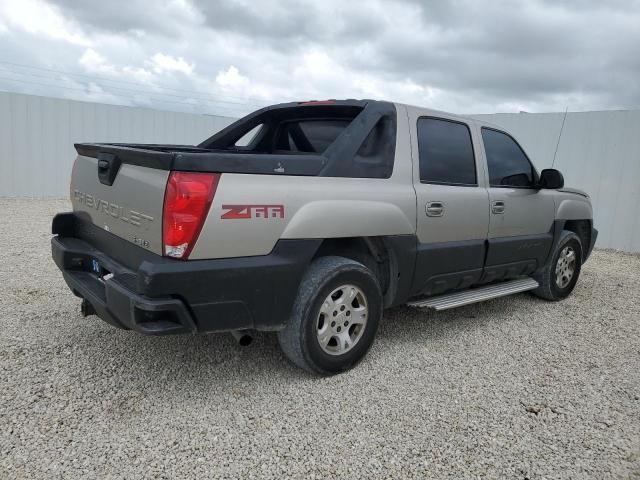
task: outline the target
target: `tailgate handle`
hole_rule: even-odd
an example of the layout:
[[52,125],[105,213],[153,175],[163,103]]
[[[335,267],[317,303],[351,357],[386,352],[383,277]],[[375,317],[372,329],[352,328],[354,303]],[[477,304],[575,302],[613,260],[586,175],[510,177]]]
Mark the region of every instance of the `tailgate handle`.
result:
[[113,184],[122,162],[116,155],[104,152],[99,152],[97,157],[98,161],[98,175],[100,183],[110,186]]

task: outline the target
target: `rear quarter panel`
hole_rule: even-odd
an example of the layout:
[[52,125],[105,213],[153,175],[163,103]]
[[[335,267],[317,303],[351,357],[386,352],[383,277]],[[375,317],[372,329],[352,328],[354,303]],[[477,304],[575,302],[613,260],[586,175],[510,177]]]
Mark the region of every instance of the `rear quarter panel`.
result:
[[[237,174],[222,174],[214,200],[190,259],[222,258],[261,255],[270,253],[279,239],[338,238],[342,237],[414,234],[416,219],[416,198],[412,183],[412,167],[406,113],[403,106],[398,106],[398,122],[395,159],[393,173],[389,179],[378,179]],[[221,217],[228,211],[222,205],[281,205],[285,208],[282,218],[278,214],[258,217],[254,213],[251,218],[225,219]]]

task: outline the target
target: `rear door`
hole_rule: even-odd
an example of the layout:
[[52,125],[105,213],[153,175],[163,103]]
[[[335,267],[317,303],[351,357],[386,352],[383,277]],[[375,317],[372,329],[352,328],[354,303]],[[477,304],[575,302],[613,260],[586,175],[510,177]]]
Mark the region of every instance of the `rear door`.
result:
[[537,188],[538,174],[524,151],[513,137],[505,132],[493,128],[481,127],[480,132],[483,142],[489,182],[490,214],[488,249],[484,280],[489,281],[529,274],[543,264],[551,247],[553,236],[553,223],[555,208],[552,190],[541,190]]
[[485,186],[485,174],[476,152],[481,148],[469,122],[446,116],[423,116],[417,111],[410,117],[414,162],[414,186],[417,198],[417,236],[418,242],[414,288],[414,294],[434,295],[447,290],[465,288],[479,281],[481,277],[486,250],[486,242],[489,218],[488,195]]

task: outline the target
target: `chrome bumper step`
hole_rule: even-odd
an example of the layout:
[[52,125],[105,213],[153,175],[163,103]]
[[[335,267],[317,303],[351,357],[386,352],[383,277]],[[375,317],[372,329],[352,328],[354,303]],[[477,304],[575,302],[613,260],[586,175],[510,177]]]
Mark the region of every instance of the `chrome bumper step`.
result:
[[482,287],[473,288],[469,290],[456,292],[412,301],[407,303],[408,306],[419,308],[428,308],[440,311],[458,307],[474,303],[530,290],[537,288],[539,285],[537,281],[528,277],[503,282]]

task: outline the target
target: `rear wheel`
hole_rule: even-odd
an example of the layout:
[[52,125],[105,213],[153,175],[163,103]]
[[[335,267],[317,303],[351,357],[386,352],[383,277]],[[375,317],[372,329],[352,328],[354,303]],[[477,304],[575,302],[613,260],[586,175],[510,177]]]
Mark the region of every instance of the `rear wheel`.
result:
[[377,279],[370,270],[360,263],[350,259],[332,256],[319,258],[313,262],[304,276],[287,327],[278,333],[279,342],[286,356],[296,365],[311,372],[322,374],[335,374],[352,368],[364,357],[373,342],[382,311],[382,297]]
[[570,295],[574,288],[580,275],[582,260],[582,245],[579,238],[575,233],[568,231],[563,231],[554,251],[551,261],[547,264],[542,272],[533,277],[539,282],[540,286],[532,292],[537,296],[545,299],[555,301],[563,299]]

